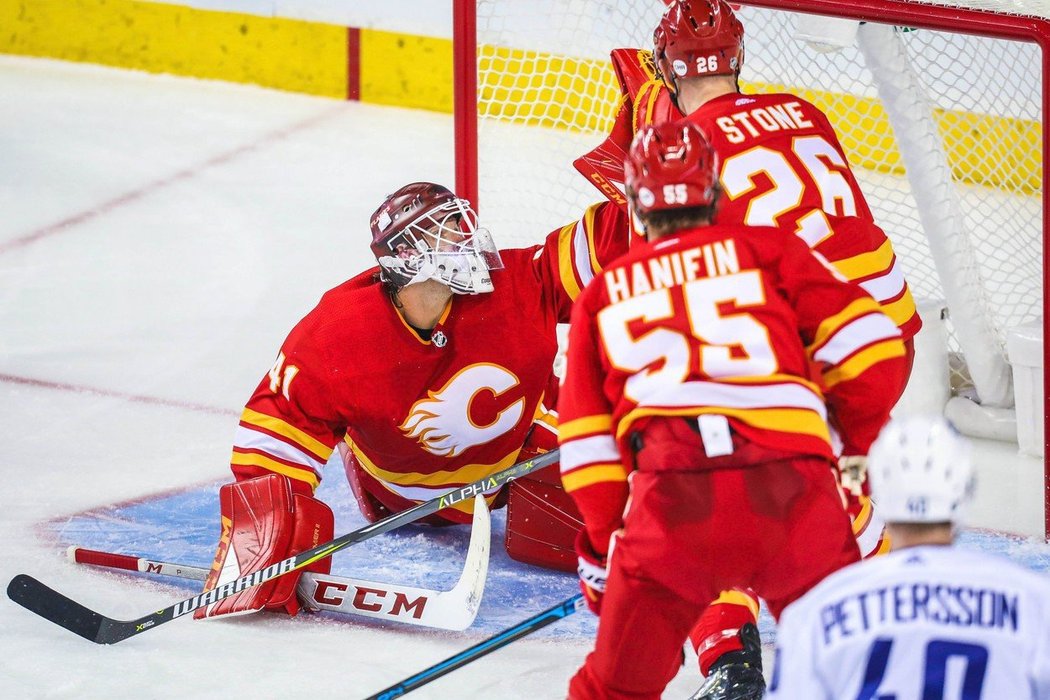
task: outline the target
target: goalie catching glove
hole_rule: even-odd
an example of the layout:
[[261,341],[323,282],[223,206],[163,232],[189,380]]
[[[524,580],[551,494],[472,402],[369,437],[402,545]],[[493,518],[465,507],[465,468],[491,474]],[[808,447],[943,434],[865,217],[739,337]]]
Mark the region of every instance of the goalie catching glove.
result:
[[[266,475],[225,485],[219,491],[222,531],[215,559],[203,590],[210,590],[283,560],[334,538],[334,517],[329,507],[312,496],[307,485],[276,474]],[[250,613],[265,609],[295,615],[301,610],[296,594],[297,583],[305,571],[326,574],[330,573],[331,559],[325,558],[303,569],[291,572],[195,611],[195,619]]]

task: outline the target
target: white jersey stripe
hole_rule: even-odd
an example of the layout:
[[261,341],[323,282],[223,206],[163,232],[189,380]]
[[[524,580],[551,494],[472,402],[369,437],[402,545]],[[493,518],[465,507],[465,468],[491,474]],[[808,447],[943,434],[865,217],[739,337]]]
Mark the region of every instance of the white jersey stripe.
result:
[[860,286],[878,301],[882,302],[899,296],[907,284],[899,260],[895,260],[893,267],[883,275],[861,282]]
[[851,322],[834,333],[813,357],[816,361],[837,365],[844,359],[861,348],[878,341],[900,336],[900,332],[896,325],[887,317],[882,314],[873,313],[862,317]]
[[580,289],[585,288],[590,281],[594,278],[594,272],[591,265],[590,247],[586,230],[583,218],[576,225],[572,241],[573,250],[574,264],[580,279]]
[[233,447],[237,448],[258,450],[275,457],[298,464],[306,466],[318,473],[320,473],[325,464],[291,445],[268,434],[239,425],[234,436]]
[[560,469],[563,474],[584,465],[592,463],[618,463],[622,460],[614,438],[610,435],[597,435],[565,442],[561,445],[560,462]]
[[650,395],[642,397],[638,403],[639,407],[718,407],[744,409],[787,408],[799,408],[813,411],[826,420],[826,409],[823,400],[811,390],[801,385],[788,383],[741,385],[713,382],[691,381],[678,384],[669,385]]

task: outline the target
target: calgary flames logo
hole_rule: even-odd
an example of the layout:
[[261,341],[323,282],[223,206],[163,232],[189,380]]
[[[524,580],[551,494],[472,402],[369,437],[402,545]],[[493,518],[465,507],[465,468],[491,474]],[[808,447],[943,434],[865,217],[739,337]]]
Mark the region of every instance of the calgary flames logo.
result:
[[469,366],[457,373],[440,390],[428,392],[428,398],[416,402],[409,411],[409,415],[399,427],[408,437],[416,439],[424,449],[436,455],[453,458],[468,448],[486,443],[510,431],[520,420],[524,411],[525,399],[521,398],[497,412],[494,419],[486,425],[477,424],[472,418],[471,405],[480,392],[486,391],[497,397],[518,384],[518,379],[506,369],[497,365],[482,363]]

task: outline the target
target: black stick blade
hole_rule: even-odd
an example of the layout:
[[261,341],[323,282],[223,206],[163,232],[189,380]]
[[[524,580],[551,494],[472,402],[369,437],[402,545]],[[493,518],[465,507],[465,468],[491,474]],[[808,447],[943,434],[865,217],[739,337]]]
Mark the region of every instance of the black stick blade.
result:
[[97,643],[106,643],[98,639],[103,620],[103,616],[68,598],[28,575],[19,574],[12,579],[7,588],[7,595],[13,601],[42,617],[90,641]]

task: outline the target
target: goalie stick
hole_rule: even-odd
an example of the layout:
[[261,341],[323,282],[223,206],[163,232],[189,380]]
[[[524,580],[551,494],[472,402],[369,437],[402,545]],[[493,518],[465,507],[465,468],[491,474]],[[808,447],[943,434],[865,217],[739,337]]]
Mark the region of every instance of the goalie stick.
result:
[[[434,628],[459,631],[467,629],[476,618],[487,578],[491,535],[491,518],[483,495],[475,496],[474,517],[465,565],[457,583],[447,592],[353,578],[305,572],[296,588],[306,608],[335,612]],[[67,549],[67,557],[75,563],[204,581],[209,573],[209,568],[192,566],[82,548],[74,545]]]
[[578,593],[562,602],[509,628],[504,630],[473,646],[403,680],[375,694],[369,696],[364,700],[388,700],[399,697],[473,661],[501,648],[520,638],[545,627],[578,611],[586,605],[582,594]]
[[29,575],[19,573],[8,583],[7,594],[10,599],[34,613],[96,644],[116,644],[128,638],[151,630],[197,609],[311,564],[357,543],[415,521],[480,494],[492,491],[515,479],[559,461],[559,451],[555,449],[400,512],[271,565],[263,569],[133,620],[118,620],[104,616],[52,589]]

